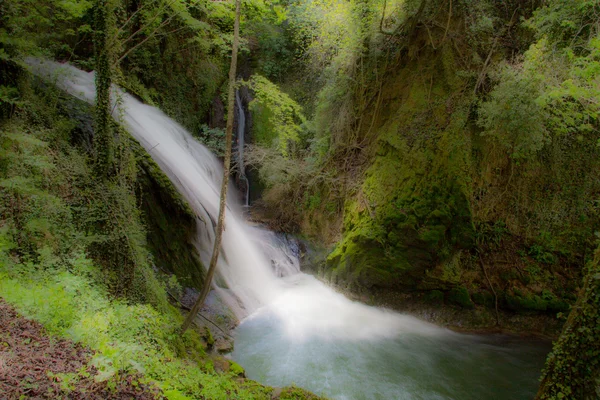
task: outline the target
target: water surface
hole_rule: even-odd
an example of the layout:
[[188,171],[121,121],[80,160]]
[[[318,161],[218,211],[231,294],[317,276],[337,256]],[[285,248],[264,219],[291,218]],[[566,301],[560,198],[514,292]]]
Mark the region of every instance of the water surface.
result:
[[[373,327],[365,326],[367,337],[360,332],[362,327],[347,323],[347,332],[334,330],[330,336],[316,325],[297,334],[293,328],[303,329],[302,321],[290,326],[287,315],[282,317],[280,306],[265,307],[245,320],[237,329],[233,358],[245,368],[247,376],[262,383],[279,387],[293,384],[334,399],[406,399],[507,400],[532,399],[536,392],[541,369],[550,347],[549,343],[497,335],[469,335],[452,332],[407,316],[400,316],[387,335],[373,334],[373,338],[367,338]],[[309,277],[296,285],[319,285]],[[323,304],[321,310],[328,310],[329,304]]]

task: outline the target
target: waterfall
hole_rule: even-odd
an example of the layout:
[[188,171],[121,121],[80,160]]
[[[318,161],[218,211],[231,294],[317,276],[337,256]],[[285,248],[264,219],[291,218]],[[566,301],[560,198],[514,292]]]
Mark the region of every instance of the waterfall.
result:
[[235,101],[237,105],[238,115],[237,137],[238,141],[237,142],[238,153],[237,161],[239,173],[240,180],[244,182],[245,188],[245,195],[244,204],[247,208],[249,205],[249,182],[245,173],[244,155],[245,139],[245,115],[242,103],[239,95],[239,91],[236,89],[235,96]]
[[[113,112],[113,117],[126,128],[135,139],[145,148],[196,213],[198,229],[197,248],[204,265],[209,265],[214,237],[214,230],[218,216],[220,191],[223,169],[219,160],[204,146],[195,140],[182,126],[171,119],[157,108],[146,105],[117,87],[113,87],[111,98],[117,105]],[[257,229],[246,224],[241,217],[239,204],[231,200],[237,196],[230,187],[222,245],[222,251],[217,268],[221,284],[215,288],[240,320],[260,307],[272,301],[279,291],[275,273],[269,268],[260,268],[257,266],[270,266],[271,262],[262,249],[252,238],[261,237],[264,233],[256,234]],[[28,63],[35,74],[51,80],[55,85],[76,97],[91,104],[95,102],[94,72],[88,73],[66,64],[28,59]],[[285,260],[287,256],[281,255],[279,260]]]
[[[243,219],[240,205],[234,202],[235,192],[228,200],[221,255],[217,268],[219,276],[212,286],[239,318],[267,313],[275,317],[290,337],[301,339],[314,335],[330,338],[357,339],[372,339],[378,337],[394,337],[404,332],[413,332],[421,334],[437,334],[447,331],[410,317],[352,302],[309,275],[300,273],[297,258],[275,234],[264,229],[251,226]],[[112,101],[116,105],[113,115],[148,152],[196,213],[198,229],[197,248],[204,265],[209,264],[214,236],[214,226],[218,218],[220,188],[223,170],[219,160],[204,146],[198,142],[181,126],[157,108],[144,104],[117,87],[112,88]],[[27,59],[31,71],[74,96],[91,104],[95,102],[94,74],[82,71],[70,65],[34,59]]]

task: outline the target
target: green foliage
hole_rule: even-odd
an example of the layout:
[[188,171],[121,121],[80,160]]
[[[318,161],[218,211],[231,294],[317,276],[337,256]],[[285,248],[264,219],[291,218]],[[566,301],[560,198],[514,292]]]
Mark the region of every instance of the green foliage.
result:
[[544,247],[537,244],[535,244],[530,247],[528,254],[537,261],[541,263],[548,264],[552,264],[556,263],[556,257],[552,253],[547,251]]
[[530,294],[524,296],[520,291],[515,291],[514,295],[508,294],[506,296],[506,300],[508,308],[512,310],[519,311],[523,310],[528,311],[546,311],[547,307],[547,302],[539,296]]
[[500,144],[505,147],[511,157],[515,159],[531,157],[543,148],[549,141],[548,133],[544,123],[547,117],[537,100],[541,93],[540,88],[540,83],[520,71],[509,67],[502,70],[497,79],[499,83],[490,94],[490,99],[481,105],[479,124],[484,130],[483,134],[490,136]]
[[206,125],[202,125],[199,132],[195,136],[206,146],[218,157],[222,157],[225,152],[225,144],[224,140],[225,136],[225,131],[221,128],[211,128]]
[[8,86],[0,85],[0,105],[5,104],[14,105],[19,104],[19,92],[17,88]]
[[588,265],[580,297],[570,314],[560,337],[554,344],[553,351],[549,354],[543,374],[540,389],[535,399],[539,400],[562,399],[593,399],[598,397],[598,378],[600,370],[600,271],[597,255],[595,260]]
[[[527,229],[540,245],[569,257],[590,250],[590,234],[598,228],[593,221],[597,210],[582,205],[593,198],[596,166],[598,159],[598,107],[592,99],[598,97],[597,86],[593,82],[598,78],[598,39],[592,36],[580,43],[580,37],[573,38],[569,45],[564,42],[559,46],[550,45],[550,40],[556,40],[546,28],[549,9],[561,3],[562,12],[573,13],[575,9],[585,14],[591,10],[583,2],[573,2],[568,6],[559,1],[539,10],[528,25],[538,30],[542,38],[526,52],[523,61],[515,65],[502,67],[499,73],[500,82],[480,108],[479,122],[494,139],[506,148],[513,159],[510,163],[510,187],[504,190],[516,192],[512,213],[523,215],[524,210],[537,216],[533,227]],[[544,203],[549,196],[552,200],[552,214],[523,199],[528,198]],[[534,247],[531,254],[543,262],[552,262],[551,255],[545,256]],[[553,170],[552,174],[545,174],[540,171]],[[581,33],[590,27],[580,26]],[[552,240],[540,238],[543,233]],[[563,16],[565,23],[572,19]]]
[[500,246],[503,239],[509,232],[506,225],[503,221],[496,221],[493,223],[485,223],[481,222],[476,224],[475,239],[478,246],[485,246],[498,248]]
[[311,400],[315,400],[319,399],[319,397],[301,388],[296,387],[292,386],[290,387],[284,388],[279,396],[280,400],[304,400],[302,399]]
[[538,36],[548,38],[562,47],[571,47],[581,52],[581,47],[598,33],[597,18],[600,11],[600,6],[596,0],[552,0],[547,2],[544,6],[535,11],[534,18],[528,21],[528,25],[535,30]]
[[59,54],[63,56],[70,54],[73,50],[76,41],[90,32],[90,25],[82,21],[91,8],[91,1],[83,0],[27,0],[23,1],[9,0],[3,2],[0,6],[0,60],[4,61],[9,59],[17,60],[34,52],[38,53],[42,52]]
[[255,104],[251,109],[253,121],[252,138],[254,143],[266,149],[273,147],[277,142],[278,133],[273,124],[273,112],[268,108],[259,106]]
[[274,142],[267,145],[277,147],[283,156],[288,156],[290,152],[290,147],[299,141],[299,135],[301,131],[301,124],[305,122],[305,118],[299,105],[285,93],[280,90],[277,86],[264,77],[257,75],[253,75],[247,85],[254,92],[255,98],[250,102],[250,110],[262,109],[268,113],[268,126],[275,134]]
[[337,55],[340,50],[344,53],[341,57],[349,57],[353,49],[348,45],[354,38],[352,14],[352,3],[335,0],[307,1],[298,0],[290,3],[288,15],[296,46],[299,52],[307,54],[311,58],[310,67],[319,72],[322,68],[326,68]]
[[[283,199],[298,198],[289,194],[304,191],[300,212],[310,216],[302,227],[305,234],[320,223],[317,203],[329,202],[329,194],[339,195],[344,205],[337,217],[344,222],[340,237],[337,226],[318,239],[336,242],[327,262],[326,275],[332,282],[362,291],[373,287],[399,290],[425,288],[431,278],[445,283],[487,286],[478,258],[465,257],[456,262],[456,254],[490,255],[489,278],[506,286],[523,285],[527,287],[519,298],[511,300],[515,308],[551,312],[568,307],[565,300],[575,287],[562,288],[564,282],[578,275],[575,265],[589,252],[594,232],[599,228],[594,194],[598,189],[598,127],[595,106],[597,82],[594,39],[585,42],[585,53],[558,50],[549,39],[539,41],[525,51],[536,38],[518,22],[531,16],[535,4],[525,6],[520,2],[452,1],[452,15],[448,15],[448,2],[390,1],[380,23],[387,34],[378,33],[383,2],[373,2],[366,9],[359,1],[340,4],[336,1],[293,2],[287,16],[303,75],[292,74],[283,85],[301,85],[317,102],[301,99],[312,116],[309,146],[299,157],[309,168],[299,175],[291,164],[289,176],[283,163],[278,163],[277,185],[272,185],[264,197],[272,207]],[[510,261],[514,250],[522,252],[526,269],[501,267],[504,258]],[[327,170],[329,193],[320,189],[314,177]],[[344,39],[327,29],[340,23],[339,33],[354,30]],[[489,293],[483,292],[476,303],[490,307]],[[543,297],[541,289],[556,293],[554,299]],[[275,164],[269,156],[260,165]],[[532,265],[539,270],[535,275],[527,272]],[[500,307],[508,307],[500,292]]]
[[[149,254],[146,248],[146,231],[142,224],[134,190],[136,179],[135,163],[126,141],[120,140],[115,143],[121,154],[120,161],[116,166],[119,175],[110,180],[98,179],[91,167],[91,160],[78,150],[70,146],[71,135],[77,132],[76,122],[63,115],[56,106],[63,95],[46,88],[43,97],[25,86],[21,93],[26,101],[17,109],[13,118],[4,124],[0,138],[2,159],[0,163],[0,216],[7,233],[17,245],[11,254],[22,262],[45,269],[65,266],[85,251],[103,266],[100,279],[106,282],[113,293],[129,296],[131,300],[148,301],[160,309],[165,307],[167,302],[165,294],[150,270]],[[118,138],[127,139],[122,131]]]
[[11,124],[4,129],[0,136],[2,143],[0,151],[2,155],[0,187],[1,208],[0,209],[6,233],[12,236],[14,242],[19,244],[20,256],[35,263],[44,260],[44,264],[59,263],[67,257],[79,236],[73,227],[72,213],[63,200],[47,190],[54,185],[63,183],[60,175],[56,173],[55,166],[48,154],[48,143],[39,139],[22,124]]
[[321,204],[321,198],[320,193],[317,193],[307,197],[307,209],[310,210],[314,210],[318,208]]
[[268,79],[272,81],[281,81],[285,78],[285,74],[292,66],[294,61],[293,56],[293,49],[291,45],[287,30],[269,20],[263,20],[252,22],[248,29],[244,31],[248,35],[256,36],[258,48],[253,55],[256,60],[256,66],[259,74],[263,75]]
[[244,373],[244,369],[237,363],[233,361],[230,361],[230,370],[233,375],[243,375]]

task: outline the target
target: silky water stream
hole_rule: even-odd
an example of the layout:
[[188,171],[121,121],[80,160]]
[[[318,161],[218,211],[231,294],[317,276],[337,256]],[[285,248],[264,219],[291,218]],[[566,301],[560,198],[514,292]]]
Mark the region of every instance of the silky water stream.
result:
[[[297,385],[322,395],[337,399],[512,399],[530,399],[535,392],[539,375],[549,346],[538,342],[500,336],[484,336],[459,334],[408,316],[350,301],[313,277],[300,272],[296,255],[284,238],[271,232],[246,224],[234,193],[229,199],[216,292],[241,321],[235,333],[235,349],[231,356],[246,369],[248,377],[273,386]],[[217,219],[222,168],[218,159],[205,147],[199,143],[181,126],[158,109],[144,104],[118,88],[114,88],[112,95],[116,104],[114,116],[150,154],[197,214],[198,234],[196,243],[199,255],[207,266],[214,235],[214,223]],[[64,64],[30,58],[28,62],[33,72],[82,100],[92,104],[95,98],[94,75]]]

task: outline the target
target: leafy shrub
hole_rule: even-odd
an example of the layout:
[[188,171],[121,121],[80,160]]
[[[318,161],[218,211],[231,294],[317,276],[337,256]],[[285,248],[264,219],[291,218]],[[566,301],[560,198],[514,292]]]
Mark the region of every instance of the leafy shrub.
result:
[[537,261],[544,264],[555,264],[557,260],[555,256],[550,252],[540,245],[534,244],[529,248],[528,254]]
[[541,85],[536,79],[526,75],[521,70],[510,67],[506,67],[500,70],[497,78],[499,82],[490,95],[490,99],[482,104],[480,108],[480,117],[478,123],[484,130],[483,135],[491,137],[506,148],[512,158],[516,159],[523,158],[530,158],[543,148],[549,141],[549,134],[545,126],[545,122],[547,118],[544,109],[537,100],[541,95]]
[[259,75],[253,75],[250,80],[245,84],[254,91],[255,98],[251,101],[249,107],[253,112],[262,107],[268,114],[269,125],[275,134],[275,143],[272,143],[281,153],[284,157],[288,155],[291,144],[298,142],[301,129],[301,124],[305,122],[305,118],[301,106],[297,103],[285,93],[280,90],[276,85],[264,77]]
[[218,157],[224,156],[225,150],[225,133],[224,129],[220,128],[211,128],[204,124],[200,128],[199,132],[195,136],[206,146]]

